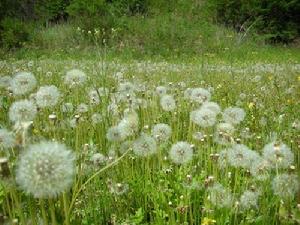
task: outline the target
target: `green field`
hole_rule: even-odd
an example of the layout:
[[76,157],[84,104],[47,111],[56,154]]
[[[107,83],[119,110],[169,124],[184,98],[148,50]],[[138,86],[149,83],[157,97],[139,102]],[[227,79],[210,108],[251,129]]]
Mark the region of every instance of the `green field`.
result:
[[244,48],[198,55],[140,56],[94,49],[76,50],[21,50],[3,55],[0,65],[0,125],[0,175],[0,224],[50,224],[54,225],[147,224],[234,224],[238,225],[255,224],[300,224],[300,194],[299,190],[300,162],[300,54],[298,49],[271,47],[264,47],[255,51]]

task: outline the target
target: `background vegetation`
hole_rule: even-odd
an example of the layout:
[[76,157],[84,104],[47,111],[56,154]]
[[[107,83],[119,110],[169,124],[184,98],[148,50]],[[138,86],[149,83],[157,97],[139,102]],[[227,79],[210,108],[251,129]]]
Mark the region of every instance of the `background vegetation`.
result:
[[22,47],[38,49],[64,49],[68,51],[75,49],[84,49],[95,46],[105,46],[114,52],[125,52],[135,56],[148,55],[156,55],[169,56],[171,51],[173,55],[201,55],[206,53],[219,54],[231,48],[238,50],[242,44],[253,49],[260,45],[282,43],[295,45],[299,39],[300,17],[300,2],[296,0],[252,0],[248,1],[236,0],[174,0],[170,1],[160,0],[46,0],[39,1],[33,0],[5,0],[0,2],[0,45],[6,49],[14,49]]

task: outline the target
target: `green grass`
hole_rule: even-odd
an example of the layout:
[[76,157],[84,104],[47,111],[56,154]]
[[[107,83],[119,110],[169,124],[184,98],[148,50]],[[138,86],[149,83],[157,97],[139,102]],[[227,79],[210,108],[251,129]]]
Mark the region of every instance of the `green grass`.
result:
[[[68,224],[64,206],[69,206],[74,200],[69,217],[72,225],[87,224],[220,224],[296,224],[300,219],[300,215],[296,194],[287,199],[282,199],[274,194],[271,184],[276,174],[287,173],[300,175],[299,132],[299,91],[300,86],[299,53],[298,49],[272,48],[267,46],[254,51],[250,48],[237,48],[213,55],[208,52],[199,56],[195,55],[188,57],[184,54],[174,57],[170,53],[169,57],[131,55],[127,52],[117,52],[109,50],[104,54],[102,49],[98,51],[85,48],[81,50],[42,50],[22,49],[4,56],[5,61],[1,61],[1,76],[7,75],[12,76],[19,70],[32,72],[38,80],[38,86],[56,85],[62,94],[59,102],[55,107],[40,109],[31,129],[26,136],[27,146],[19,145],[10,149],[1,149],[0,155],[9,159],[10,177],[1,180],[0,212],[6,216],[8,224],[16,218],[24,224],[33,219],[43,220],[41,202],[30,194],[24,193],[14,181],[16,165],[19,154],[26,150],[31,144],[53,139],[67,145],[77,155],[75,180],[71,189],[65,192],[66,199],[61,195],[51,200],[45,199],[46,216],[53,225],[54,217],[58,224]],[[264,146],[275,139],[286,144],[294,154],[293,167],[268,170],[270,177],[264,181],[259,181],[245,169],[233,167],[229,165],[222,169],[211,155],[231,146],[222,146],[214,141],[216,125],[206,128],[200,127],[190,121],[189,113],[198,107],[196,103],[192,104],[182,96],[187,87],[200,87],[210,89],[212,94],[212,101],[217,102],[223,110],[231,105],[243,108],[246,113],[245,119],[235,127],[232,139],[245,145],[261,154]],[[132,100],[141,99],[147,103],[147,107],[133,107],[138,116],[138,129],[127,140],[133,143],[142,132],[150,135],[152,127],[158,123],[166,123],[172,127],[172,135],[166,143],[158,144],[157,153],[145,158],[137,156],[131,149],[122,156],[121,143],[108,141],[106,137],[107,130],[121,120],[125,109],[132,106],[126,98],[118,103],[118,112],[108,112],[108,106],[111,102],[112,94],[117,92],[120,83],[129,81],[139,88]],[[179,141],[186,141],[194,146],[193,160],[184,165],[176,165],[168,158],[171,145]],[[1,125],[18,134],[8,116],[9,108],[14,101],[29,98],[29,94],[15,98],[4,86],[1,90],[1,108],[0,117]],[[223,199],[219,199],[219,204],[213,205],[209,198],[209,186],[213,183],[220,183],[232,193],[234,200],[229,208],[220,208]],[[87,74],[89,79],[82,88],[70,89],[63,81],[65,73],[72,68],[79,68]],[[175,97],[177,108],[171,112],[164,112],[159,104],[160,97],[153,93],[159,84],[168,87],[168,93]],[[65,113],[61,112],[61,105],[66,102],[71,102],[75,107],[81,103],[86,103],[89,107],[88,112],[80,114],[82,119],[75,127],[70,127],[69,122],[76,116],[76,112]],[[237,203],[242,193],[251,189],[260,193],[256,206],[243,211]],[[99,105],[91,105],[87,94],[90,88],[105,87],[109,89],[109,98],[103,97]],[[104,164],[99,167],[92,164],[91,157],[98,152],[108,157]],[[101,114],[103,118],[100,124],[91,123],[91,116],[96,112]],[[195,140],[192,135],[199,130],[205,136],[200,140]],[[124,77],[121,81],[114,78],[114,74],[121,71]],[[47,116],[54,113],[58,118],[54,124]],[[111,187],[119,187],[119,191],[112,191]],[[54,204],[54,212],[47,208]],[[222,121],[222,116],[218,114],[217,121]],[[51,72],[53,76],[46,76],[47,72]],[[293,128],[293,124],[298,124],[298,128]],[[242,99],[240,93],[246,94]],[[213,180],[207,178],[213,175]]]

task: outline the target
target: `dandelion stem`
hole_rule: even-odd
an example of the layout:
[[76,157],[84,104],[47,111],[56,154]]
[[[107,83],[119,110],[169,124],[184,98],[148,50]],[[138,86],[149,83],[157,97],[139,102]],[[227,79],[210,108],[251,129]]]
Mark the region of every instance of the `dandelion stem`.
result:
[[45,209],[45,205],[43,204],[45,204],[43,199],[40,199],[40,206],[43,220],[43,224],[46,225],[48,225],[48,221],[47,216]]
[[52,225],[57,225],[57,222],[55,212],[55,205],[53,201],[54,200],[50,198],[48,199],[50,208],[51,219]]
[[69,216],[68,203],[67,194],[65,193],[63,193],[63,203],[64,207],[65,219],[65,225],[70,225],[70,220]]
[[128,154],[131,149],[130,147],[124,154],[111,163],[99,170],[95,173],[86,181],[85,181],[73,196],[69,207],[68,214],[69,216],[71,212],[77,198],[80,192],[84,189],[86,185],[90,182],[96,177],[104,171],[108,169],[116,164]]

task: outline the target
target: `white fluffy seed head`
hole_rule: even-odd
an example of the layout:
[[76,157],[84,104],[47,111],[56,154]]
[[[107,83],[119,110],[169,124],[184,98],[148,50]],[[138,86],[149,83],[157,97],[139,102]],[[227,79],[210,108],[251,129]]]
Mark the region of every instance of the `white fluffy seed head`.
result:
[[22,95],[26,94],[30,92],[35,88],[37,83],[36,79],[32,73],[26,72],[18,72],[13,78],[10,83],[10,87],[14,95]]
[[254,191],[248,190],[247,190],[241,195],[240,200],[240,205],[242,210],[247,210],[253,208],[257,208],[257,204],[259,195],[259,193]]
[[294,163],[294,155],[293,153],[288,146],[282,143],[270,142],[272,143],[267,144],[263,149],[263,155],[264,159],[268,161],[273,168],[277,167],[278,168],[287,168]]
[[35,117],[37,113],[37,109],[35,104],[32,101],[26,100],[15,101],[10,107],[9,112],[9,119],[13,122],[21,122],[32,121]]
[[16,141],[15,137],[13,133],[4,128],[0,129],[0,150],[3,149],[11,148],[15,146]]
[[174,162],[176,164],[185,164],[191,161],[193,157],[193,150],[190,144],[186,142],[178,142],[175,144],[173,144],[169,153],[169,156],[173,163]]
[[174,96],[169,95],[165,95],[163,96],[162,96],[160,100],[160,104],[163,110],[166,111],[174,111],[176,108],[176,103],[174,98],[172,97]]
[[26,193],[31,194],[36,198],[52,198],[57,196],[71,187],[75,173],[75,167],[74,163],[75,157],[73,153],[65,145],[55,142],[49,142],[45,141],[37,144],[32,145],[21,155],[17,165],[16,176],[16,180],[21,189],[25,191]]
[[157,150],[157,145],[155,139],[150,136],[146,134],[141,134],[141,136],[134,141],[132,147],[134,153],[139,156],[144,157],[146,157],[155,154]]
[[223,119],[226,123],[230,123],[234,125],[236,125],[243,121],[245,117],[246,113],[245,112],[242,108],[232,107],[228,107],[230,108],[226,108],[223,113]]
[[156,87],[156,90],[155,91],[158,96],[162,96],[167,94],[167,88],[164,86],[160,86]]
[[274,194],[278,196],[283,199],[294,198],[295,194],[296,194],[300,187],[299,185],[300,185],[298,176],[293,174],[279,174],[273,179],[272,184],[272,188],[274,192]]
[[172,130],[170,126],[166,124],[164,124],[160,123],[162,124],[157,124],[153,127],[152,132],[152,136],[159,142],[163,142],[167,141],[170,137],[172,133]]
[[123,132],[124,131],[120,129],[119,126],[112,126],[114,127],[110,127],[107,132],[106,137],[108,141],[114,142],[118,142],[123,141],[126,137],[127,134]]
[[211,96],[210,92],[208,90],[201,88],[195,88],[191,90],[190,100],[193,102],[202,104],[203,103],[210,100]]
[[213,102],[204,102],[201,107],[201,109],[208,109],[214,112],[216,115],[220,113],[221,112],[221,108],[220,107],[217,103]]
[[210,127],[214,125],[216,121],[216,116],[215,112],[210,110],[210,109],[205,108],[201,108],[201,109],[193,111],[190,114],[190,120],[201,127]]
[[221,184],[217,183],[210,187],[209,190],[209,199],[212,204],[213,205],[217,208],[228,208],[232,206],[233,200],[232,193],[231,195],[230,191],[223,187]]
[[36,104],[41,108],[53,107],[54,106],[58,103],[60,97],[60,93],[57,87],[53,85],[48,85],[50,86],[44,86],[40,87],[36,94],[35,100],[36,98]]
[[82,71],[77,69],[72,69],[66,73],[66,75],[64,79],[64,83],[69,86],[72,87],[79,86],[85,83],[87,79],[87,78],[86,74]]
[[235,129],[233,125],[229,123],[219,123],[216,127],[216,131],[214,135],[214,141],[219,144],[223,145],[230,144],[233,142],[233,134],[234,136]]

